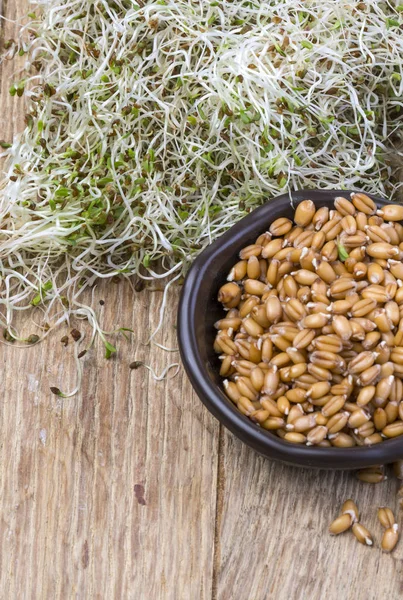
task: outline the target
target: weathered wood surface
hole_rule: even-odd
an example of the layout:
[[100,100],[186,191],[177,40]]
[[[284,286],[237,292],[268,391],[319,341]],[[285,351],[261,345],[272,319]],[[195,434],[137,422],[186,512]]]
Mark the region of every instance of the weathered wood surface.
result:
[[[378,548],[363,548],[350,534],[330,539],[326,529],[346,497],[353,497],[359,504],[363,520],[379,542],[381,527],[376,521],[376,508],[382,504],[396,508],[396,481],[392,478],[376,487],[356,481],[352,474],[300,470],[263,460],[221,428],[197,400],[182,370],[176,378],[158,384],[144,369],[129,371],[128,364],[133,360],[144,360],[159,372],[177,356],[143,344],[157,323],[162,293],[143,292],[134,296],[127,285],[110,285],[96,291],[94,300],[105,299],[102,316],[106,329],[117,324],[133,327],[137,335],[130,341],[119,340],[119,357],[105,362],[100,343],[86,358],[83,391],[74,398],[62,400],[50,394],[49,386],[74,387],[76,375],[73,358],[73,341],[65,349],[58,340],[69,331],[66,327],[32,350],[1,346],[3,392],[0,421],[0,599],[49,599],[222,600],[346,600],[399,599],[403,593],[403,542],[392,556],[382,555]],[[9,141],[23,126],[23,103],[7,95],[16,63],[6,62],[1,66],[0,137]],[[159,341],[168,346],[175,346],[175,315],[178,293],[173,291],[168,305],[167,320]],[[28,0],[3,0],[2,14],[10,19],[20,19],[28,10]],[[2,40],[16,35],[13,24],[2,22]]]

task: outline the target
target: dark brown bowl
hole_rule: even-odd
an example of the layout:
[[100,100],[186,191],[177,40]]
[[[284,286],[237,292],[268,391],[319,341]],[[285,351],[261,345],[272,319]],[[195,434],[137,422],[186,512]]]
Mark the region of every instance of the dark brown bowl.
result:
[[[355,447],[350,449],[311,447],[289,443],[255,425],[252,421],[240,413],[224,393],[219,372],[219,361],[213,349],[215,333],[214,322],[223,317],[223,310],[217,299],[217,291],[226,281],[226,275],[238,258],[238,252],[265,231],[276,218],[283,217],[292,218],[296,206],[304,199],[311,199],[317,207],[327,206],[332,207],[336,196],[349,196],[350,191],[295,191],[291,195],[285,194],[270,201],[244,218],[201,253],[195,261],[186,277],[181,296],[178,313],[178,337],[181,356],[188,376],[197,394],[212,414],[241,440],[265,457],[300,466],[341,469],[354,469],[372,465],[389,463],[403,457],[403,436],[371,447]],[[372,197],[379,206],[388,203],[381,199]]]

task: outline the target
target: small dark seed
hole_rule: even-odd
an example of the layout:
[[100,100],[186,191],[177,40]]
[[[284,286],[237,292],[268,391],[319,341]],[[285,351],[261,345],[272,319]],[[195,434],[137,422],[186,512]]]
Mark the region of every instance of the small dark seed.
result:
[[38,342],[40,338],[39,337],[38,335],[33,334],[29,336],[27,340],[27,343],[32,344],[34,344]]
[[11,343],[13,343],[15,342],[15,338],[12,335],[8,330],[4,330],[4,331],[3,335],[5,340]]
[[143,279],[139,279],[136,283],[134,287],[136,292],[140,292],[144,290],[145,286],[145,282]]
[[100,300],[99,303],[102,307],[103,306],[105,305],[105,301],[104,300]]
[[55,395],[60,396],[61,394],[61,392],[59,388],[55,387],[50,387],[50,391]]
[[81,338],[81,334],[77,329],[73,329],[70,333],[72,337],[76,342]]
[[142,361],[135,361],[131,363],[130,362],[129,368],[132,369],[137,369],[144,365]]
[[63,336],[60,341],[61,341],[61,343],[65,346],[67,346],[69,341],[69,340],[68,336]]
[[78,355],[78,358],[82,358],[87,352],[87,350],[85,350],[81,351]]

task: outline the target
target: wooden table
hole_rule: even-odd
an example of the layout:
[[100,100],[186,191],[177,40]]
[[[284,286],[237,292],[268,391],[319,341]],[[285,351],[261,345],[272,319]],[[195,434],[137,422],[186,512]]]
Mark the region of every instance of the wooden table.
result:
[[[66,327],[32,350],[1,346],[3,393],[0,414],[0,509],[1,521],[0,598],[10,600],[130,599],[137,600],[340,600],[399,599],[403,593],[403,541],[391,557],[357,543],[351,533],[332,539],[326,529],[347,497],[356,499],[364,521],[379,543],[381,528],[376,519],[376,507],[387,504],[396,510],[397,482],[392,478],[378,486],[358,482],[353,474],[296,469],[262,459],[222,428],[197,399],[183,371],[169,381],[155,382],[146,369],[129,370],[131,360],[144,360],[159,372],[175,357],[143,342],[157,324],[162,295],[159,291],[133,294],[127,285],[111,285],[95,293],[95,300],[105,299],[102,320],[109,328],[118,323],[134,328],[136,335],[129,342],[119,341],[119,355],[113,360],[105,361],[100,343],[85,359],[85,379],[81,394],[63,401],[50,393],[50,385],[74,386],[73,341],[65,349],[59,339],[69,331]],[[8,61],[1,66],[1,138],[9,140],[23,127],[23,101],[10,98],[8,91],[16,64]],[[158,340],[168,346],[176,345],[174,324],[178,291],[171,294],[165,327]],[[28,10],[27,0],[3,0],[2,14],[10,19],[21,18]],[[2,41],[16,34],[13,24],[2,21]]]

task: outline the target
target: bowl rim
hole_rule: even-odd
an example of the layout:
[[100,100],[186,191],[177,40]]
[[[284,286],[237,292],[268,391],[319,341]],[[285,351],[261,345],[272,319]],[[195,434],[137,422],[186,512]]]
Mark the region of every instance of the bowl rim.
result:
[[[199,342],[194,325],[197,315],[197,302],[202,281],[209,278],[209,271],[219,254],[229,250],[234,252],[234,258],[244,244],[241,238],[246,239],[256,228],[256,221],[260,219],[267,229],[270,222],[270,213],[277,208],[291,204],[292,208],[305,199],[311,199],[315,204],[318,200],[331,204],[337,196],[349,196],[353,190],[300,190],[275,197],[253,211],[239,221],[198,255],[185,278],[178,307],[177,330],[180,354],[187,374],[194,389],[201,400],[213,415],[242,441],[260,453],[268,457],[300,466],[327,468],[350,469],[391,462],[403,457],[403,436],[368,447],[358,446],[351,448],[329,448],[292,444],[259,427],[236,409],[216,383],[211,379],[199,351]],[[378,206],[393,203],[368,193]]]

